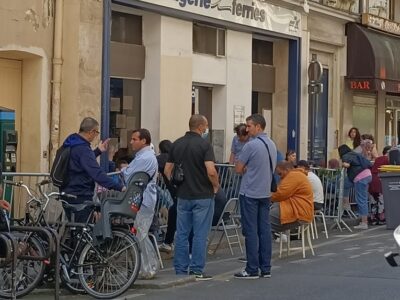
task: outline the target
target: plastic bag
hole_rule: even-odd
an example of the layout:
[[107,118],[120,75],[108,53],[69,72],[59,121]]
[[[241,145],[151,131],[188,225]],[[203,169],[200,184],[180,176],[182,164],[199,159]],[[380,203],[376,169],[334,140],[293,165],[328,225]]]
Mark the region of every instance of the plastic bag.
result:
[[141,264],[140,277],[144,279],[150,279],[154,277],[156,273],[160,266],[156,252],[155,247],[150,240],[148,234],[151,225],[153,220],[154,210],[142,205],[142,206],[137,215],[135,221],[135,227],[137,231],[136,236],[139,242],[139,245],[141,249]]

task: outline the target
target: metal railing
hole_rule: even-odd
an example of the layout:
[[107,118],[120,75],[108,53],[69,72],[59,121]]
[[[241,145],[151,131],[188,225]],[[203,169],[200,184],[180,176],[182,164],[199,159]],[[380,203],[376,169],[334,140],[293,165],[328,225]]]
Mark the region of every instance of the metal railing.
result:
[[344,180],[345,178],[345,169],[334,169],[316,168],[312,168],[312,171],[319,177],[321,181],[323,186],[324,196],[324,207],[323,211],[326,218],[331,218],[334,222],[334,226],[337,226],[342,231],[342,225],[351,232],[353,231],[350,228],[342,218],[344,210],[343,205]]

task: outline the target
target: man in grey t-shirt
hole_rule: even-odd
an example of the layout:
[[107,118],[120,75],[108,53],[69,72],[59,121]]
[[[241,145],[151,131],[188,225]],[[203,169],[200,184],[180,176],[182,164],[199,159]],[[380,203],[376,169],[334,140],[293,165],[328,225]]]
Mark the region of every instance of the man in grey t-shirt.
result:
[[266,124],[264,117],[259,114],[253,114],[246,119],[246,123],[248,134],[252,139],[245,144],[236,163],[235,168],[237,173],[243,174],[239,195],[241,212],[242,230],[245,237],[245,241],[247,260],[246,268],[242,271],[234,275],[235,278],[244,279],[255,279],[261,277],[270,278],[272,248],[271,239],[271,227],[269,217],[269,212],[273,171],[275,169],[277,160],[277,151],[274,143],[264,132]]

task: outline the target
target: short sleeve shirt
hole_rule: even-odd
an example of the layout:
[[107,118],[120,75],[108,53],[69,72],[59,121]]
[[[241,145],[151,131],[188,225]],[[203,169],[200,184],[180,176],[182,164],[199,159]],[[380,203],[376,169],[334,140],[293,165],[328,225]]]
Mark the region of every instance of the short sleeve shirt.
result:
[[[263,133],[262,133],[245,144],[239,156],[238,160],[245,165],[246,171],[243,175],[240,188],[240,194],[252,198],[258,199],[271,197],[271,189],[272,175],[269,157],[269,155],[271,156],[272,170],[275,170],[277,159],[277,150],[274,142]],[[259,136],[269,147],[269,154],[263,142],[258,139]]]
[[239,136],[235,135],[232,141],[231,152],[237,157],[240,153],[242,151],[243,147],[246,143],[247,142],[241,142],[238,137]]
[[215,157],[212,147],[208,141],[204,139],[197,133],[188,131],[185,135],[174,142],[169,153],[168,162],[176,164],[182,164],[184,175],[184,182],[178,187],[177,194],[179,198],[190,200],[201,199],[207,199],[212,198],[214,194],[212,185],[208,177],[205,162],[210,161],[215,162]]

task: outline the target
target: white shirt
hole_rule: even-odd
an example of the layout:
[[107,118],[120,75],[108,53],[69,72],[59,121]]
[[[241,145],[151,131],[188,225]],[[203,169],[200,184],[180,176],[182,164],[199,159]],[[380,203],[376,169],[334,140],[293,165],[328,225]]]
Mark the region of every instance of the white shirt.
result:
[[319,177],[311,171],[309,171],[308,174],[308,179],[312,187],[314,198],[314,202],[319,203],[324,203],[324,195],[323,186],[321,181]]
[[135,173],[141,171],[146,172],[151,178],[151,179],[146,188],[143,195],[143,200],[142,205],[148,207],[146,208],[154,209],[157,199],[157,186],[156,182],[157,178],[158,164],[153,150],[151,150],[150,146],[146,146],[136,153],[134,160],[125,168],[124,167],[121,171],[124,176],[125,182],[129,182],[130,177]]

